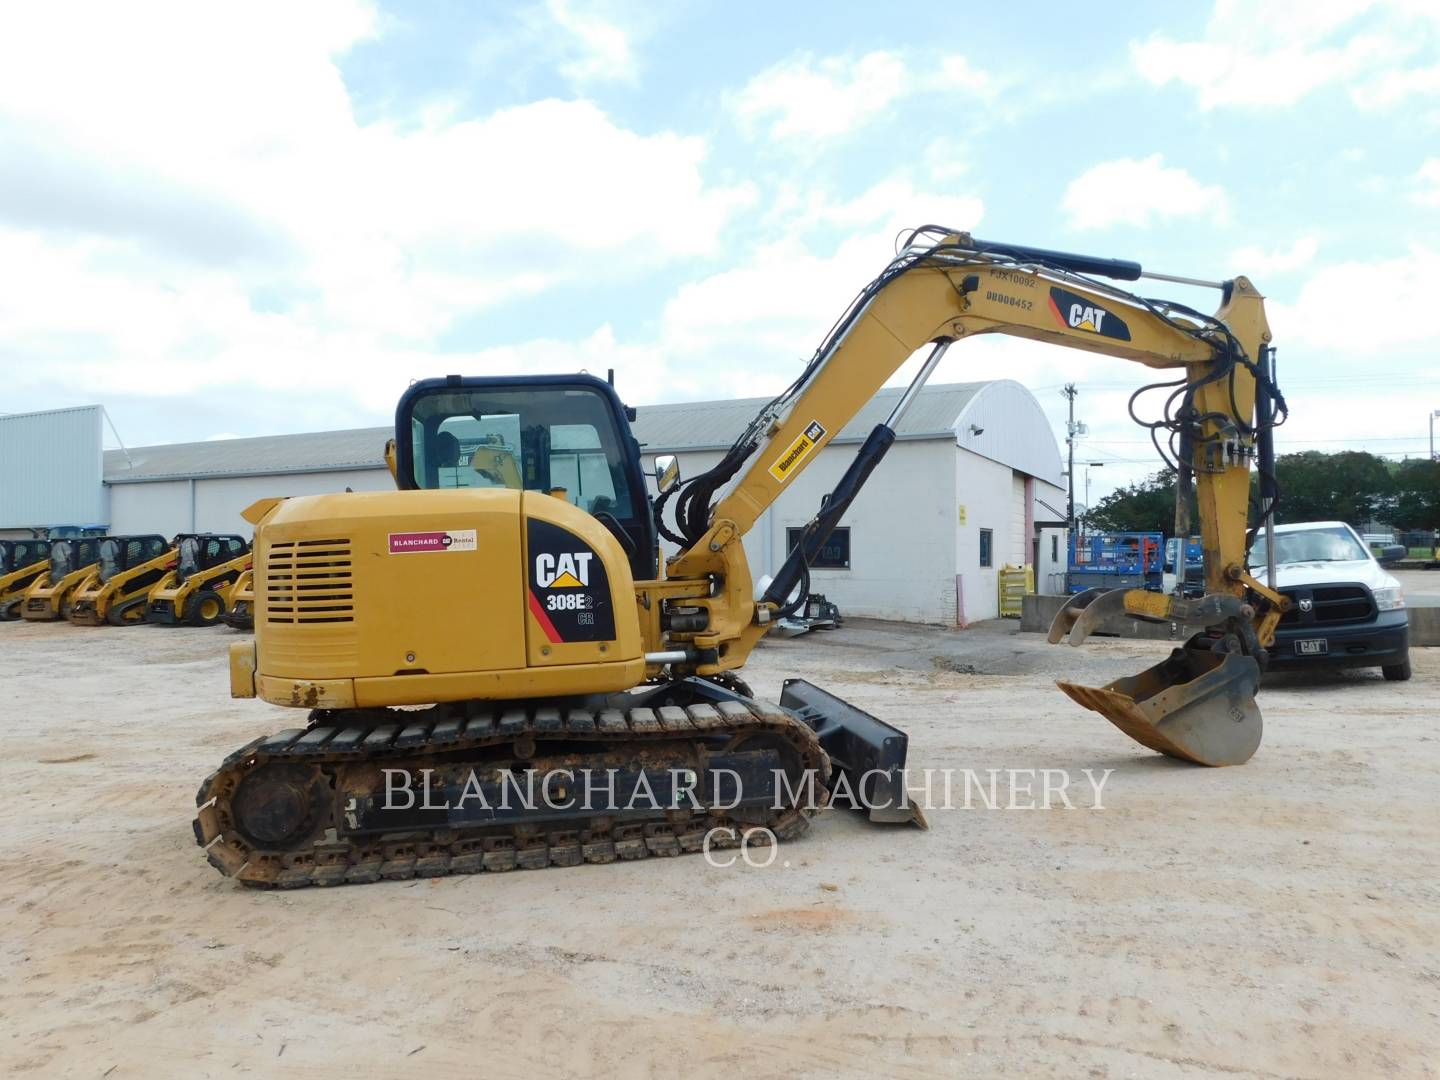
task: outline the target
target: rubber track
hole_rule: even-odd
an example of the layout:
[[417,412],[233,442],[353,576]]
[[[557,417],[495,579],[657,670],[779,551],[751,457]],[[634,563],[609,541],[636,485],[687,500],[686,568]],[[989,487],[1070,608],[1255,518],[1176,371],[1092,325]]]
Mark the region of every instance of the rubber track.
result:
[[[761,702],[725,701],[720,703],[592,712],[541,707],[482,711],[463,705],[441,705],[418,713],[380,709],[336,711],[317,715],[309,729],[292,728],[252,742],[231,754],[199,787],[193,833],[213,867],[249,886],[288,888],[370,883],[375,881],[610,862],[701,851],[707,830],[729,826],[739,836],[761,824],[713,810],[672,813],[664,822],[614,822],[604,830],[580,820],[572,831],[536,835],[522,824],[508,831],[492,825],[473,829],[442,828],[320,841],[310,847],[276,854],[253,850],[234,828],[229,801],[246,772],[268,762],[327,765],[373,762],[391,764],[418,755],[488,750],[531,736],[542,753],[545,741],[577,739],[618,748],[647,742],[722,735],[778,734],[791,744],[803,766],[819,777],[829,776],[829,759],[808,726],[777,707]],[[765,825],[780,841],[800,836],[828,795],[818,784],[812,807],[767,810]],[[714,848],[733,846],[733,842],[711,842]]]

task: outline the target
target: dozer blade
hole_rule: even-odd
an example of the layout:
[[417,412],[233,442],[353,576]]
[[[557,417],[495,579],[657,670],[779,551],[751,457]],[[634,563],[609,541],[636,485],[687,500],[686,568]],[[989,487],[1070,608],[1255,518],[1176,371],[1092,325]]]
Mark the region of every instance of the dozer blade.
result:
[[1261,742],[1262,718],[1255,700],[1261,669],[1253,658],[1239,653],[1222,653],[1202,646],[1205,636],[1199,635],[1183,648],[1177,649],[1165,660],[1136,676],[1117,679],[1099,689],[1061,681],[1056,684],[1077,703],[1101,714],[1137,742],[1166,755],[1208,766],[1240,765],[1249,760]]
[[813,729],[831,760],[834,776],[842,776],[855,802],[867,810],[871,822],[890,824],[914,824],[929,829],[921,808],[909,798],[905,785],[905,769],[909,739],[904,733],[835,696],[801,679],[786,679],[779,704]]

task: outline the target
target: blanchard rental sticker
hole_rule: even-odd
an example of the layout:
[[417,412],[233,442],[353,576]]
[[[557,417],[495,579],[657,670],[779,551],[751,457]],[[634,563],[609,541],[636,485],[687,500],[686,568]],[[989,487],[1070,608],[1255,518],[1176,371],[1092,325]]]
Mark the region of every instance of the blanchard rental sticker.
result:
[[811,421],[769,469],[770,474],[778,481],[783,483],[794,470],[813,450],[827,430],[817,421]]
[[393,554],[422,552],[440,552],[473,551],[477,549],[477,534],[475,529],[462,530],[395,533],[389,534],[389,552]]

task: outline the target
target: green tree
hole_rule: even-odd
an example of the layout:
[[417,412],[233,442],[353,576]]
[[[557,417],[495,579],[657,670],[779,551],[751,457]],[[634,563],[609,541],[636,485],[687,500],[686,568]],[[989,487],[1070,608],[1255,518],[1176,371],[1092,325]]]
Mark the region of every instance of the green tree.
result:
[[[1174,531],[1174,506],[1175,472],[1167,468],[1137,483],[1120,488],[1099,500],[1085,516],[1085,526],[1092,531],[1159,532],[1169,536]],[[1194,520],[1198,533],[1198,518]]]
[[1374,518],[1388,508],[1394,486],[1386,461],[1364,450],[1333,453],[1305,451],[1278,457],[1276,464],[1276,474],[1280,489],[1280,503],[1277,513],[1277,522],[1293,522],[1317,520],[1340,520],[1358,526]]
[[1404,462],[1395,471],[1393,524],[1405,529],[1440,529],[1440,461],[1423,459]]

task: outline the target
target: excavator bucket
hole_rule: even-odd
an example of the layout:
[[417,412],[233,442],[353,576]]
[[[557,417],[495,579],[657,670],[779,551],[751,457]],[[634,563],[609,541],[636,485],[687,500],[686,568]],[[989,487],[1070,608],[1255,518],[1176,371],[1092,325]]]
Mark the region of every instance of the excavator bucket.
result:
[[1221,653],[1201,647],[1187,647],[1174,650],[1167,659],[1136,676],[1119,679],[1098,688],[1057,681],[1059,688],[1082,706],[1102,714],[1124,733],[1143,745],[1167,755],[1207,766],[1243,765],[1253,754],[1261,742],[1262,720],[1255,698],[1261,674],[1255,659],[1238,653]]
[[[1262,720],[1255,698],[1261,671],[1254,657],[1215,649],[1220,640],[1201,632],[1165,660],[1132,677],[1121,678],[1098,688],[1057,681],[1058,687],[1079,704],[1101,714],[1137,742],[1166,755],[1208,766],[1243,765],[1253,754],[1261,742]],[[1124,591],[1093,589],[1075,596],[1056,616],[1048,636],[1051,643],[1079,644],[1110,617],[1126,613]],[[1216,607],[1230,607],[1229,598],[1209,597],[1193,606],[1213,619]]]

